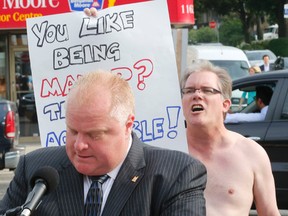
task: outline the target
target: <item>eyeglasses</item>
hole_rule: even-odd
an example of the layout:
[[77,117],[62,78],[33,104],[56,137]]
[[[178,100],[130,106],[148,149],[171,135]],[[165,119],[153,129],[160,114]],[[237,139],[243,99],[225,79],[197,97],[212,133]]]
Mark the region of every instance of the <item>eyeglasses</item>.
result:
[[205,95],[209,95],[222,94],[222,92],[221,91],[211,87],[201,87],[198,89],[197,89],[193,87],[185,87],[187,88],[183,88],[181,91],[183,95],[189,95],[193,94],[197,91],[199,91],[199,92],[204,94]]

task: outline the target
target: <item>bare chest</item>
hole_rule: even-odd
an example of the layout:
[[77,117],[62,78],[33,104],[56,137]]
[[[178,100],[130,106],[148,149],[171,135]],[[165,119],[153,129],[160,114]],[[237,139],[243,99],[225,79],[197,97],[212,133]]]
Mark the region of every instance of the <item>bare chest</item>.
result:
[[205,194],[207,205],[211,210],[215,208],[221,209],[221,206],[225,206],[226,209],[233,208],[243,206],[243,208],[249,210],[253,200],[253,190],[254,178],[253,171],[251,167],[245,158],[241,158],[241,156],[233,155],[231,152],[231,155],[217,155],[209,160],[205,160],[203,161],[207,169],[207,174],[208,178],[206,187]]

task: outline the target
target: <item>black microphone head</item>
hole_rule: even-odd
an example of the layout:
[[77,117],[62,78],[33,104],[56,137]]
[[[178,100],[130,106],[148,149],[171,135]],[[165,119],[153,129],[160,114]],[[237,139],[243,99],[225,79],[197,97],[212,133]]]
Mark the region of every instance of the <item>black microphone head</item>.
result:
[[31,179],[30,182],[31,187],[33,188],[36,182],[36,181],[40,179],[44,181],[47,188],[46,193],[53,191],[58,186],[59,182],[59,175],[56,169],[52,167],[48,166],[44,166],[37,170],[36,170]]

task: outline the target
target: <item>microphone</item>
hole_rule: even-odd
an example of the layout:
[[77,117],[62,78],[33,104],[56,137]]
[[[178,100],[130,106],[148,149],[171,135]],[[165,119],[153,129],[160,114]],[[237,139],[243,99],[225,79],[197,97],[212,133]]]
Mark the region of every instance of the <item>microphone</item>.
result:
[[54,190],[58,186],[59,182],[59,175],[56,169],[53,168],[49,166],[44,166],[36,171],[33,175],[30,181],[30,184],[33,189],[28,195],[28,196],[25,202],[22,206],[22,211],[20,215],[21,216],[30,216],[35,209],[41,204],[42,200],[41,201],[42,196],[47,194]]

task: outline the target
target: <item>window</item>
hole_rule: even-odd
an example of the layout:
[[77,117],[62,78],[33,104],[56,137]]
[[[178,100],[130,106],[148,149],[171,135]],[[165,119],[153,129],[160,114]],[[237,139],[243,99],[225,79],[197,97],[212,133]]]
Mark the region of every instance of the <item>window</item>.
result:
[[281,119],[288,119],[288,92],[287,92],[285,100],[281,114]]

